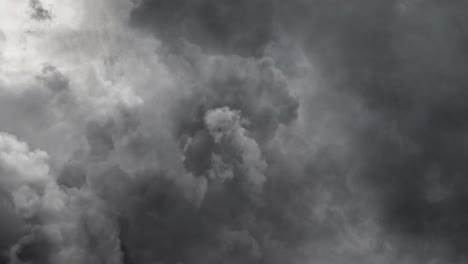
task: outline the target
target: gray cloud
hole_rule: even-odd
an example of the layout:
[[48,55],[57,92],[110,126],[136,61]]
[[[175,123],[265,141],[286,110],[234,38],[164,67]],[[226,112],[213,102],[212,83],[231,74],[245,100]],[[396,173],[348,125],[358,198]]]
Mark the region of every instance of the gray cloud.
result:
[[172,41],[185,38],[207,48],[222,52],[250,55],[260,55],[273,36],[274,11],[273,2],[268,0],[240,1],[233,2],[229,1],[214,1],[210,0],[196,1],[176,0],[178,1],[141,1],[131,14],[131,23],[136,26],[143,27],[154,33],[159,37]]
[[40,21],[43,20],[48,20],[52,19],[52,16],[49,10],[45,9],[42,4],[39,0],[30,0],[29,3],[30,6],[33,12],[31,15],[32,18]]
[[[441,2],[429,0],[382,1],[280,1],[272,0],[238,1],[184,0],[100,1],[50,1],[45,8],[39,1],[30,1],[26,11],[0,19],[2,53],[0,57],[0,188],[0,263],[168,263],[451,263],[462,263],[466,260],[465,171],[465,102],[466,5],[461,1]],[[8,2],[8,9],[25,8],[14,2]]]

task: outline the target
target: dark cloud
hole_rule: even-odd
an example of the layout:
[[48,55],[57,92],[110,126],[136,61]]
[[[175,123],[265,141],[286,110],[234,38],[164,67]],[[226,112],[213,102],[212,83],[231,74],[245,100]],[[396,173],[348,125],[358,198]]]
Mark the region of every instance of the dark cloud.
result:
[[[295,118],[294,108],[298,105],[289,94],[279,71],[269,64],[234,57],[233,65],[241,64],[255,72],[244,77],[223,57],[216,57],[214,66],[208,65],[207,76],[201,76],[204,85],[207,78],[208,85],[187,98],[182,98],[177,106],[185,106],[175,113],[173,139],[182,143],[179,151],[183,154],[185,171],[171,169],[153,170],[150,164],[145,164],[145,169],[127,173],[116,167],[107,168],[99,163],[108,159],[121,148],[131,155],[143,155],[131,141],[138,140],[142,146],[151,147],[153,138],[141,137],[140,133],[133,134],[132,130],[137,131],[142,128],[137,126],[119,135],[115,125],[93,125],[95,133],[88,132],[89,154],[91,159],[86,163],[87,181],[97,194],[120,214],[120,237],[126,263],[158,262],[167,263],[217,263],[221,261],[228,263],[244,262],[257,263],[264,259],[262,252],[267,245],[267,237],[277,224],[267,217],[263,218],[261,208],[278,206],[272,201],[262,199],[266,164],[262,156],[261,142],[268,142],[267,137],[257,142],[255,136],[261,138],[263,132],[271,138],[279,124],[290,122]],[[264,114],[269,115],[275,124],[269,127],[251,122],[243,122],[243,118],[253,120],[258,111],[254,103],[237,98],[233,95],[232,104],[223,102],[223,97],[218,90],[229,84],[229,80],[240,74],[236,83],[237,93],[259,93],[258,98],[263,98]],[[277,101],[293,105],[290,116],[285,119],[270,106]],[[105,155],[97,159],[95,147],[111,145],[105,142],[113,142],[112,147],[106,147]],[[76,170],[66,169],[63,174],[64,179],[73,178]],[[134,135],[128,144],[121,144],[121,140],[127,140],[129,135]],[[207,98],[200,108],[197,98]],[[210,84],[212,78],[220,78],[216,84]],[[209,58],[199,54],[205,60],[196,63],[209,62]],[[196,109],[193,118],[185,115]],[[266,75],[257,77],[257,70]],[[221,73],[216,72],[214,68],[222,68]],[[264,226],[264,230],[257,230],[257,226]],[[234,108],[217,108],[224,105]],[[257,219],[261,219],[261,223],[256,223]],[[272,92],[261,91],[267,89]]]
[[77,162],[71,162],[69,163],[64,165],[62,170],[57,181],[59,184],[64,186],[68,188],[79,188],[83,187],[86,183],[86,173],[85,169],[82,165]]
[[[365,181],[369,188],[377,197],[381,223],[388,233],[402,235],[405,239],[423,242],[427,245],[426,249],[417,248],[425,253],[439,247],[446,248],[444,254],[454,254],[454,258],[460,260],[464,259],[467,229],[463,207],[466,202],[465,181],[466,168],[465,163],[466,103],[466,36],[467,22],[462,14],[467,7],[463,0],[444,3],[433,1],[358,1],[347,3],[336,1],[289,1],[274,4],[278,32],[301,43],[306,48],[307,54],[317,62],[318,72],[326,82],[317,99],[300,98],[304,109],[340,116],[335,122],[339,122],[346,127],[354,149],[360,155],[362,170],[356,181]],[[355,100],[363,104],[364,117],[355,116],[349,102]],[[320,122],[321,117],[306,111],[306,118],[312,122]],[[338,188],[339,183],[333,183],[330,188]],[[362,123],[361,118],[370,119]]]
[[190,46],[184,49],[184,58],[191,66],[187,74],[194,76],[191,86],[190,96],[181,100],[186,108],[190,107],[192,111],[178,113],[181,124],[179,130],[185,130],[190,133],[202,127],[203,115],[208,109],[227,106],[235,110],[239,110],[248,121],[247,126],[256,139],[268,138],[272,136],[280,124],[287,124],[297,117],[298,103],[288,82],[287,78],[279,68],[275,65],[275,61],[271,58],[256,59],[252,58],[244,58],[237,56],[206,56],[196,47]]
[[33,228],[31,233],[21,238],[17,246],[13,251],[14,256],[13,257],[14,261],[19,261],[16,263],[27,263],[31,262],[40,264],[44,263],[48,263],[51,261],[50,256],[50,252],[54,249],[47,237],[40,228]]
[[[141,0],[130,11],[131,37],[139,38],[146,35],[163,41],[153,54],[141,53],[157,58],[158,63],[150,63],[140,55],[125,68],[125,57],[111,52],[137,48],[131,45],[115,43],[105,48],[105,58],[116,58],[101,65],[93,61],[91,73],[77,76],[91,78],[90,87],[81,88],[73,67],[59,68],[47,63],[20,94],[0,89],[0,117],[4,120],[23,120],[6,125],[4,130],[32,140],[33,145],[41,145],[35,129],[72,122],[71,131],[60,142],[75,140],[64,163],[49,169],[47,153],[29,149],[27,144],[8,134],[0,134],[0,263],[62,263],[72,259],[77,263],[163,263],[170,264],[227,263],[462,263],[466,261],[468,225],[465,205],[468,201],[466,173],[467,137],[466,49],[468,22],[463,13],[468,7],[463,1],[407,0],[308,1],[244,0],[236,1],[194,0]],[[46,20],[52,17],[39,1],[30,1],[34,19]],[[95,98],[94,88],[109,96]],[[105,35],[98,43],[103,44],[112,39]],[[7,85],[12,81],[5,77],[0,84]],[[137,60],[146,67],[134,67]],[[130,96],[142,99],[131,103]]]
[[186,39],[213,51],[247,55],[262,55],[262,49],[266,46],[273,36],[273,29],[274,3],[269,0],[259,0],[221,1],[209,0],[195,1],[179,0],[173,1],[158,0],[154,1],[141,1],[133,11],[131,17],[131,24],[145,28],[162,38],[171,42],[181,39]]
[[29,5],[33,12],[31,15],[32,18],[36,20],[42,21],[43,20],[48,20],[52,19],[52,16],[49,10],[45,9],[42,4],[39,0],[30,0],[29,3]]
[[37,78],[41,81],[45,83],[43,84],[50,89],[55,93],[58,93],[62,91],[70,89],[69,88],[69,79],[64,75],[55,67],[52,65],[44,65],[42,69],[41,76],[40,74]]
[[[389,234],[398,234],[411,241],[417,241],[427,246],[418,249],[428,254],[436,248],[444,248],[446,254],[461,262],[465,259],[467,227],[463,207],[466,202],[465,181],[466,168],[464,160],[467,155],[465,150],[466,116],[466,73],[466,37],[464,33],[468,26],[461,13],[468,7],[461,0],[444,3],[433,1],[416,1],[377,3],[373,5],[349,5],[348,13],[342,13],[346,6],[334,8],[335,13],[322,12],[327,26],[318,30],[318,34],[310,34],[316,41],[307,39],[311,53],[318,56],[323,63],[323,75],[339,77],[333,86],[363,102],[373,121],[366,124],[354,127],[355,139],[354,146],[361,157],[363,170],[361,175],[377,195],[381,222]],[[322,47],[320,38],[324,39],[330,47]]]
[[24,221],[16,214],[11,199],[6,191],[1,191],[0,205],[0,209],[2,213],[2,216],[0,220],[0,233],[2,234],[2,238],[0,240],[0,263],[8,263],[10,253],[10,249],[23,234],[26,228]]
[[[318,71],[327,81],[323,95],[334,97],[342,93],[349,99],[361,102],[371,121],[346,125],[355,151],[361,155],[362,173],[355,181],[365,181],[378,198],[381,225],[391,234],[398,234],[410,240],[425,241],[427,248],[417,250],[430,251],[444,244],[448,250],[443,254],[454,254],[459,260],[464,258],[467,229],[463,207],[466,202],[465,181],[466,168],[464,160],[467,155],[465,150],[466,116],[465,91],[466,81],[466,29],[468,25],[462,13],[468,7],[461,1],[442,3],[434,1],[362,1],[347,3],[336,1],[292,1],[281,3],[269,2],[275,16],[271,19],[277,23],[276,31],[302,43],[310,56],[318,61]],[[337,106],[337,99],[330,99],[330,104],[323,106],[326,110],[356,120],[360,118],[344,112],[349,110],[346,105]],[[234,86],[212,83],[222,93],[221,105],[229,105],[229,93],[235,91]],[[256,119],[256,113],[249,113],[248,103],[239,108],[249,119]],[[143,21],[147,13],[134,12],[134,19]],[[255,107],[258,97],[248,97],[239,100],[243,103],[255,98]],[[260,122],[267,122],[269,118],[258,113]],[[274,34],[268,34],[268,42],[276,41]],[[195,143],[203,142],[203,135],[195,137]],[[221,21],[235,24],[227,16]],[[188,34],[173,30],[184,37],[190,38]],[[270,23],[265,32],[274,31]],[[256,20],[247,19],[251,25],[256,25]],[[186,13],[181,13],[179,17],[183,22]],[[274,131],[265,123],[266,131]],[[338,188],[339,184],[332,184],[330,188]],[[265,48],[253,44],[252,48]],[[252,126],[253,135],[258,130]],[[171,14],[170,9],[161,8]]]

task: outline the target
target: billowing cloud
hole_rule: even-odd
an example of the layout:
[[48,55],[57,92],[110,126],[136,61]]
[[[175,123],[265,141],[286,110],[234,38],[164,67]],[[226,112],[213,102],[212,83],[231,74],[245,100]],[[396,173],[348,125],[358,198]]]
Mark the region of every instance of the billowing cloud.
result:
[[0,139],[0,146],[1,160],[0,165],[2,180],[2,191],[6,193],[4,202],[10,204],[13,208],[5,212],[13,215],[5,217],[24,225],[22,234],[9,250],[2,249],[9,252],[11,263],[61,263],[65,262],[78,263],[120,263],[121,257],[117,227],[106,205],[85,189],[65,189],[56,184],[56,180],[49,173],[48,156],[45,152],[38,150],[31,151],[26,143],[20,141],[14,136],[2,133]]
[[464,206],[466,200],[466,132],[465,116],[466,22],[462,13],[468,6],[462,1],[403,0],[342,2],[323,0],[300,1],[128,0],[65,0],[5,1],[0,11],[0,263],[150,264],[247,263],[464,263],[467,228]]

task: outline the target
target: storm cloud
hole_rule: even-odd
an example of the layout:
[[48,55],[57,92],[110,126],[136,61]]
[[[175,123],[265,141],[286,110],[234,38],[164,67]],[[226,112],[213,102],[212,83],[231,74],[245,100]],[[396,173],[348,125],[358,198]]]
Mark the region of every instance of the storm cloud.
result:
[[468,201],[467,154],[467,55],[468,6],[464,1],[406,0],[307,1],[251,0],[102,0],[6,1],[0,13],[0,263],[12,264],[41,263],[111,264],[286,263],[466,263],[468,225],[465,205]]

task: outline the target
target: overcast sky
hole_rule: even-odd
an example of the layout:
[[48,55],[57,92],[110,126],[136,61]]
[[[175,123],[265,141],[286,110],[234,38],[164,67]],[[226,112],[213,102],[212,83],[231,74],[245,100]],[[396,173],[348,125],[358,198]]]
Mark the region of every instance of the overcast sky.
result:
[[0,0],[0,264],[395,264],[455,264],[468,262],[468,16],[468,1],[461,0],[119,0]]

